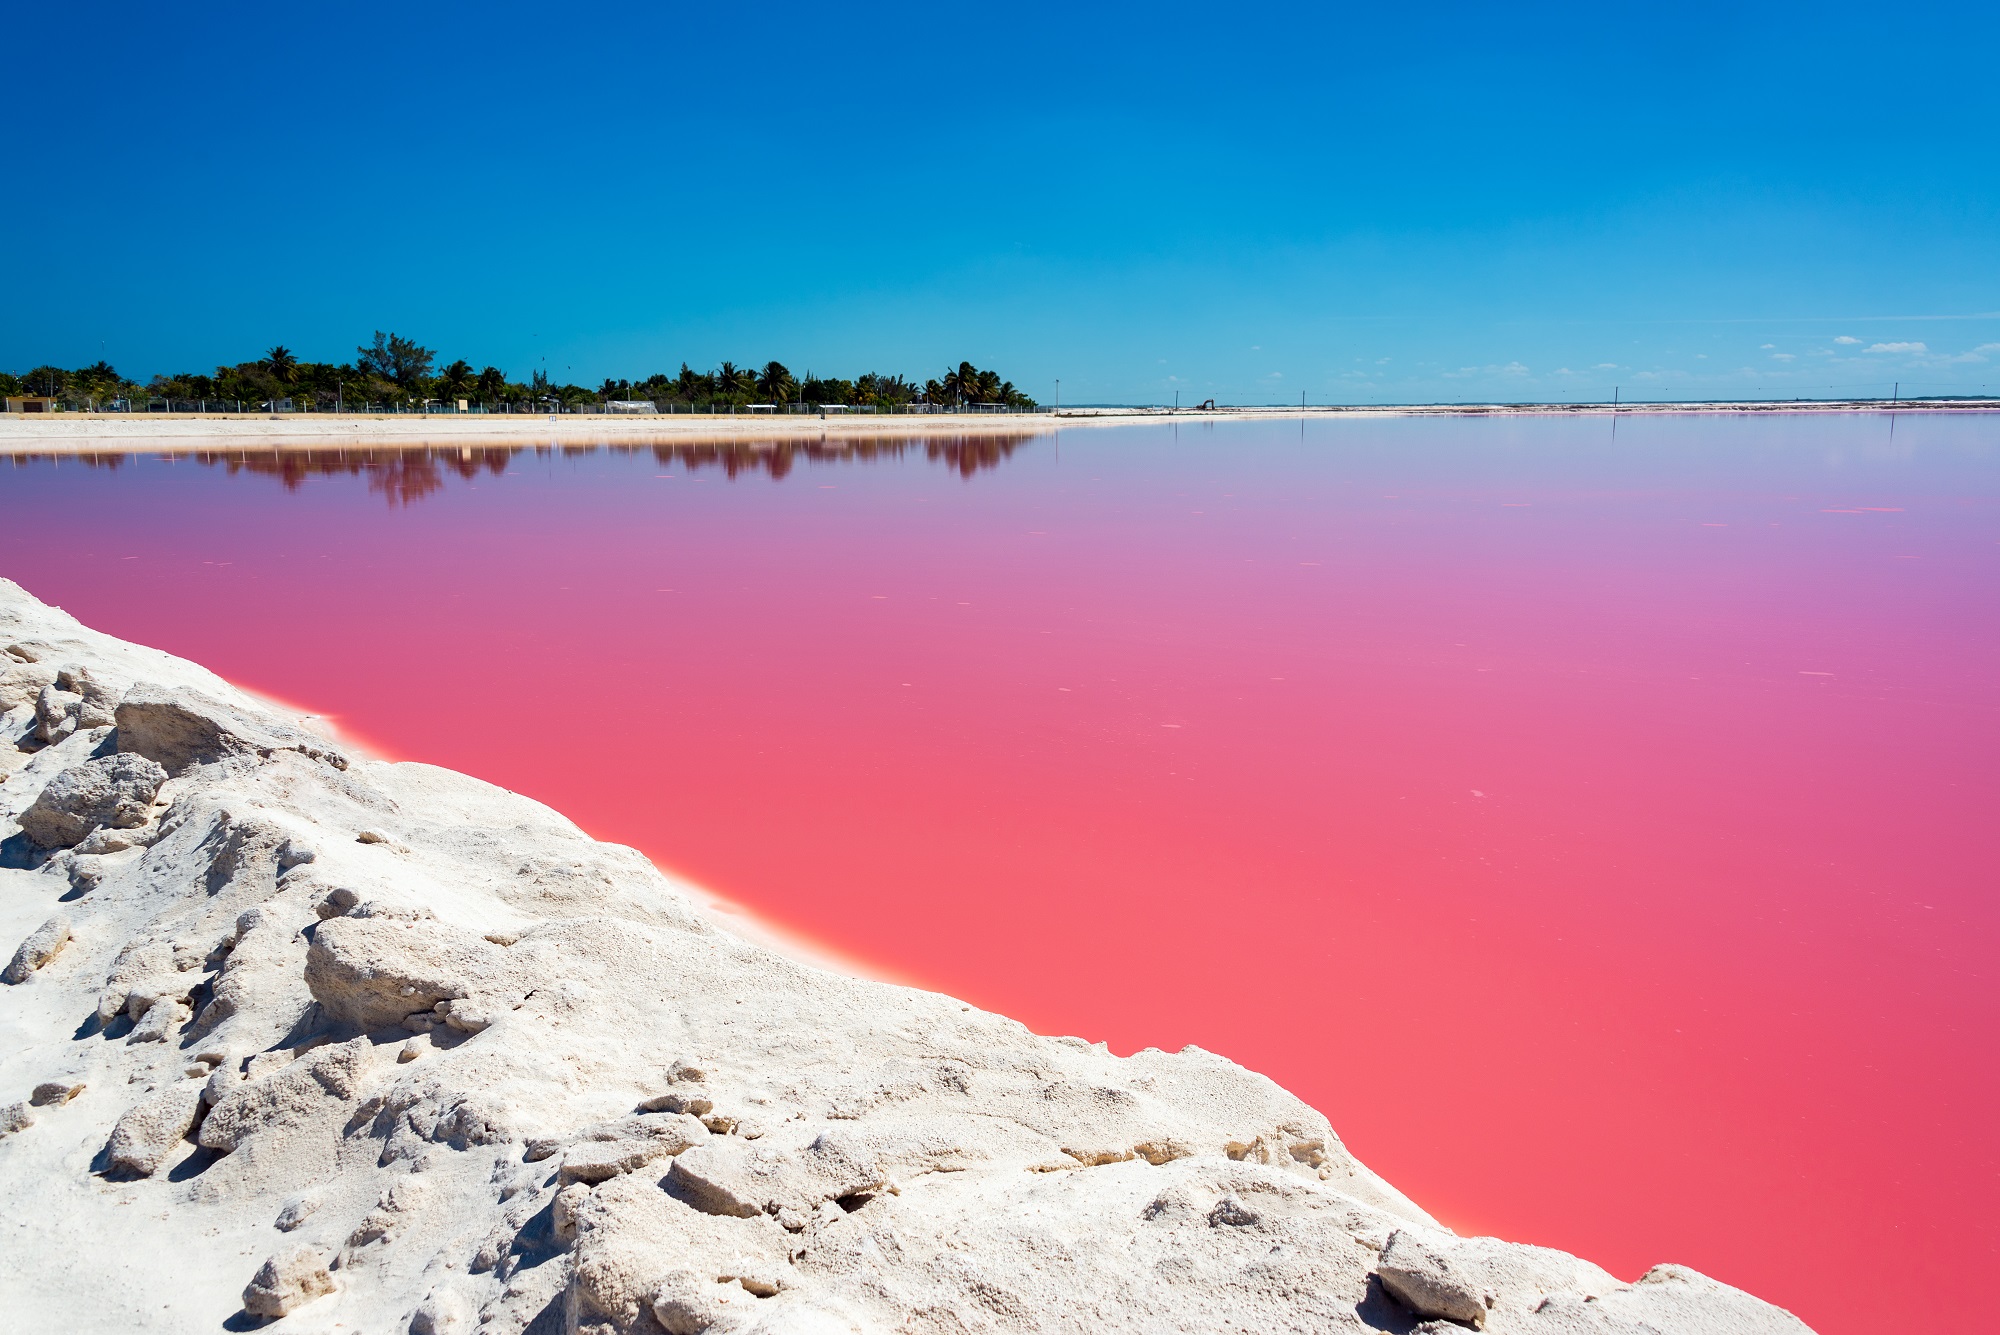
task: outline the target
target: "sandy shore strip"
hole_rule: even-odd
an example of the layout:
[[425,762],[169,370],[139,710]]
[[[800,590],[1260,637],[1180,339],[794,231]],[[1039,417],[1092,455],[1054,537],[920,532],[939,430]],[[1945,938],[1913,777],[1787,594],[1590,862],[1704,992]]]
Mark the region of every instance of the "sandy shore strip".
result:
[[1082,408],[1043,413],[987,413],[866,415],[746,414],[731,415],[469,414],[156,414],[78,413],[0,415],[0,454],[175,452],[212,448],[218,439],[277,450],[356,446],[468,446],[482,444],[662,444],[704,441],[816,441],[949,436],[1024,436],[1053,430],[1180,421],[1225,421],[1375,418],[1397,416],[1534,416],[1702,414],[1955,413],[2000,411],[2000,399],[1911,402],[1880,401],[1633,404],[1482,404],[1215,409]]

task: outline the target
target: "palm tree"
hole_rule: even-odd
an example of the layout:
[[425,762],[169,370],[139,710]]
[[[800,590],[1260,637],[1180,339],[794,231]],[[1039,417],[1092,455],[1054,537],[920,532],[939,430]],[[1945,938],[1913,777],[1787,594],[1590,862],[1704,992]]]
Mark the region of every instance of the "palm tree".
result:
[[976,377],[976,397],[978,402],[989,403],[1005,401],[1001,390],[1002,383],[998,374],[992,371],[979,371]]
[[736,367],[731,361],[723,361],[715,374],[715,386],[718,396],[725,399],[733,399],[745,396],[755,387],[754,379],[748,369]]
[[757,389],[766,400],[775,404],[787,401],[796,387],[796,380],[783,364],[774,360],[766,364],[756,381]]
[[947,397],[960,402],[977,399],[979,391],[980,373],[969,361],[962,361],[956,369],[947,371],[942,382],[942,389]]
[[473,368],[462,359],[451,363],[441,371],[438,384],[443,399],[454,399],[469,391],[475,379]]
[[265,368],[279,385],[288,385],[292,383],[298,364],[294,354],[282,345],[276,345],[267,351],[263,359]]
[[488,366],[481,371],[477,380],[477,387],[482,398],[499,397],[506,385],[505,375],[498,367]]

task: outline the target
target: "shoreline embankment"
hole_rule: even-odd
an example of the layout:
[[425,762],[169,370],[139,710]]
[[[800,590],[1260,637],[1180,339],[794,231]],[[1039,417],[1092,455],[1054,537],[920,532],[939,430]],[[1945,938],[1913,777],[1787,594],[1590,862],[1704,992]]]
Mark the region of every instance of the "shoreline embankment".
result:
[[76,413],[0,415],[0,453],[73,453],[166,452],[211,448],[218,439],[275,450],[382,446],[657,444],[705,441],[811,441],[891,437],[1018,436],[1063,429],[1171,422],[1356,419],[1417,416],[1608,416],[2000,412],[2000,399],[1939,401],[1788,401],[1619,404],[1456,404],[1219,409],[1083,408],[1037,413],[655,415],[559,414],[166,414]]

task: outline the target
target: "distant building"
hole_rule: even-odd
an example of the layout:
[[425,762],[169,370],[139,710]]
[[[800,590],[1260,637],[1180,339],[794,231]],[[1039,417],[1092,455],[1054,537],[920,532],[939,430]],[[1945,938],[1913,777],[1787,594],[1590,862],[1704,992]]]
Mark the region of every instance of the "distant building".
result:
[[53,397],[39,396],[27,396],[13,397],[5,397],[5,412],[10,413],[47,413],[56,411],[56,401]]
[[612,414],[657,414],[658,408],[652,401],[622,401],[613,400],[605,402],[603,411]]

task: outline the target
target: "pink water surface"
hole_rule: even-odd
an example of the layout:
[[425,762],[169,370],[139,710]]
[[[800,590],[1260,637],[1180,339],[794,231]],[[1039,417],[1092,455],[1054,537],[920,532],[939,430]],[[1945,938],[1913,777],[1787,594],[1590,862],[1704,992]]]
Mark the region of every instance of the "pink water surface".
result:
[[382,457],[327,477],[302,462],[28,461],[0,474],[0,571],[101,628],[194,658],[243,683],[324,710],[397,755],[454,766],[540,798],[606,836],[879,968],[1120,1051],[1198,1043],[1267,1073],[1326,1112],[1356,1153],[1452,1225],[1578,1250],[1628,1278],[1671,1258],[1785,1303],[1825,1333],[1981,1327],[1995,1271],[2000,1009],[1991,967],[2000,937],[2000,418],[1903,418],[1393,420],[1084,430],[970,451],[948,442],[847,463],[792,454],[776,479],[731,455],[608,451]]

